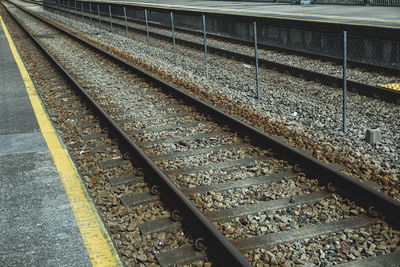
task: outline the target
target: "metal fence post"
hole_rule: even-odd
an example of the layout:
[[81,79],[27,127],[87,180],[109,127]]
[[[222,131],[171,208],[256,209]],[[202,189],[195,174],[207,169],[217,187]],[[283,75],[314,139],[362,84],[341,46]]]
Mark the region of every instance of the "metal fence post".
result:
[[126,32],[126,36],[128,39],[128,30],[127,15],[126,8],[124,5],[123,9],[124,13],[125,24]]
[[256,22],[253,22],[253,26],[254,40],[255,58],[256,72],[256,79],[257,95],[257,99],[260,100],[260,93],[259,76],[258,58],[257,35]]
[[67,1],[65,1],[64,5],[65,3],[65,10],[64,8],[65,16],[65,20],[66,22],[69,16],[69,11]]
[[101,25],[100,10],[100,5],[98,2],[97,7],[97,14],[99,18],[99,27],[101,30]]
[[58,14],[60,18],[60,22],[62,19],[62,15],[63,17],[62,12],[63,12],[62,9],[63,11],[62,4],[61,0],[59,0],[58,3]]
[[113,32],[112,19],[111,6],[112,5],[109,5],[109,9],[110,23],[110,29],[112,35]]
[[75,18],[77,18],[77,1],[74,1],[75,11]]
[[150,43],[149,37],[148,22],[148,13],[146,8],[145,11],[145,18],[146,26],[147,42],[147,53],[150,54],[150,46],[149,41]]
[[71,16],[71,8],[70,1],[68,1],[68,9],[69,19]]
[[57,3],[58,7],[57,8],[57,13],[59,17],[59,18],[61,22],[61,0],[58,0]]
[[347,33],[345,30],[343,33],[343,132],[345,133],[347,129],[346,125],[347,123]]
[[55,0],[53,6],[53,11],[52,11],[54,14],[56,18],[58,14],[58,0]]
[[171,23],[172,35],[173,44],[174,52],[174,58],[175,66],[177,66],[177,62],[176,45],[175,38],[174,25],[173,12],[170,12]]
[[84,20],[84,5],[83,7],[84,2],[81,2],[81,6],[82,18],[83,22]]
[[206,27],[206,24],[205,15],[202,15],[203,34],[204,38],[204,45],[205,59],[205,63],[206,79],[209,80],[208,62],[207,45]]
[[396,55],[397,53],[397,58],[396,62],[399,67],[400,67],[400,43],[397,43],[397,51]]
[[90,24],[92,27],[93,22],[92,13],[92,4],[90,1],[89,6],[90,20]]
[[66,0],[62,0],[64,1],[64,11],[63,9],[65,17],[65,21],[67,21],[68,15],[67,10],[68,12],[67,7],[67,1]]
[[98,16],[99,28],[100,36],[101,34],[101,29],[102,31],[101,26],[101,22],[100,11],[99,2],[97,5]]
[[64,18],[65,18],[66,7],[65,9],[65,7],[66,5],[64,0],[60,0],[60,16]]

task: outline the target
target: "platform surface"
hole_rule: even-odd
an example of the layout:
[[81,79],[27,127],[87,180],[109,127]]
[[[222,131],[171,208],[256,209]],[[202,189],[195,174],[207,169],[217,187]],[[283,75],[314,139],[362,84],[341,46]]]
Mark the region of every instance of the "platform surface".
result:
[[327,5],[323,4],[317,5],[295,5],[279,3],[248,2],[232,1],[220,1],[164,0],[149,0],[133,1],[109,0],[99,2],[113,2],[134,4],[188,10],[215,12],[256,16],[279,18],[298,19],[310,21],[350,24],[375,26],[394,27],[400,28],[400,7],[365,6],[337,5]]
[[64,188],[50,153],[40,129],[27,93],[21,74],[12,54],[2,26],[0,24],[0,266],[91,266],[91,262],[84,244]]

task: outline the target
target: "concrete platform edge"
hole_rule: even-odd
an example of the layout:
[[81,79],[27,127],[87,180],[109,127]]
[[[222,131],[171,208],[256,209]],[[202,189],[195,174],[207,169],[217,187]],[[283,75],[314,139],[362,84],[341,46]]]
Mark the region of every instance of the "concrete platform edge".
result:
[[124,266],[107,230],[99,214],[93,201],[89,195],[68,152],[63,145],[52,124],[38,94],[20,57],[1,16],[0,17],[0,23],[6,36],[8,42],[13,56],[17,64],[24,82],[25,86],[42,134],[48,147],[70,203],[77,224],[90,259],[93,266]]

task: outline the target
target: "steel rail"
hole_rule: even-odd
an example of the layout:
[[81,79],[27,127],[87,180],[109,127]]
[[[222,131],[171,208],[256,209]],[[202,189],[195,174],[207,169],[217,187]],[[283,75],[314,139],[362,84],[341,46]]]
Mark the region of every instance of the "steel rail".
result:
[[[342,58],[333,56],[326,55],[315,52],[311,52],[277,45],[273,45],[264,43],[259,43],[257,47],[264,49],[276,51],[282,53],[287,53],[289,54],[307,57],[312,59],[316,59],[330,62],[341,65],[343,60]],[[349,67],[358,68],[368,69],[374,71],[384,74],[395,75],[400,75],[400,69],[387,66],[364,62],[356,60],[348,59],[347,62]],[[250,41],[213,33],[207,33],[208,37],[229,43],[240,44],[245,45],[249,47],[254,47],[254,42]],[[175,27],[175,31],[195,35],[202,37],[203,33],[200,31],[179,27]],[[169,26],[164,25],[160,23],[148,22],[149,26],[165,30],[169,30]],[[139,19],[127,18],[128,21],[136,23],[145,24],[145,22]],[[30,0],[21,0],[24,1],[38,4],[43,6],[43,3]],[[132,30],[142,33],[142,30],[128,26]],[[57,9],[57,5],[46,5],[46,7]],[[124,17],[117,15],[113,16],[122,20]],[[122,24],[117,25],[122,27]],[[87,15],[84,16],[88,17]]]
[[[193,95],[155,76],[150,73],[135,66],[120,57],[112,55],[104,51],[105,54],[134,71],[140,73],[147,79],[158,85],[166,92],[171,93],[184,100],[189,104],[198,107],[199,111],[211,116],[216,122],[227,124],[242,136],[246,136],[250,138],[251,142],[265,149],[270,149],[276,153],[280,158],[301,167],[308,177],[317,178],[323,184],[331,183],[337,187],[340,193],[362,205],[367,208],[373,207],[384,215],[387,221],[396,227],[400,227],[400,202],[374,189],[355,179],[332,168],[326,164],[270,136],[232,116],[224,112]],[[90,45],[87,41],[81,41]]]
[[[344,59],[338,57],[321,54],[316,52],[311,52],[277,45],[273,45],[264,43],[258,43],[258,47],[264,49],[270,50],[282,53],[307,57],[312,59],[316,59],[330,62],[341,65]],[[385,74],[394,75],[400,75],[400,69],[387,66],[370,63],[349,59],[347,61],[349,67],[367,69]],[[223,35],[211,33],[207,33],[207,37],[229,43],[240,44],[247,46],[251,48],[255,45],[253,42]],[[180,27],[175,27],[176,31],[188,34],[196,35],[202,38],[203,32],[194,30]],[[149,26],[165,30],[169,30],[168,26],[162,24],[151,22],[149,22]],[[139,19],[127,18],[127,20],[135,23],[139,23],[144,25],[145,22]],[[113,16],[120,19],[125,19],[118,15]],[[26,1],[31,1],[29,0],[23,0]],[[132,30],[135,28],[131,28]]]
[[[109,127],[112,134],[117,135],[121,138],[124,143],[119,145],[124,149],[129,151],[133,157],[135,165],[144,166],[145,177],[150,180],[150,183],[157,185],[160,192],[160,197],[168,203],[171,207],[180,211],[182,215],[184,224],[196,235],[203,238],[207,247],[207,251],[222,267],[226,264],[229,266],[251,266],[240,253],[190,201],[182,192],[136,144],[111,117],[90,95],[79,83],[40,43],[19,21],[13,14],[9,12],[10,15],[39,47],[43,52],[59,69],[87,100],[88,102],[103,119]],[[82,42],[114,60],[112,56],[105,51],[84,41],[78,37],[69,33],[41,17],[24,9],[24,8],[13,3],[11,3],[20,9],[73,38],[78,41]]]
[[[282,73],[286,73],[292,76],[307,79],[305,80],[315,81],[321,84],[329,86],[334,86],[341,88],[343,81],[342,77],[337,77],[330,75],[285,64],[258,58],[259,65],[265,68],[277,70]],[[388,102],[396,103],[400,103],[400,91],[393,90],[383,87],[364,84],[356,81],[347,80],[348,90],[356,93],[370,97],[378,98]],[[254,64],[254,59],[252,56],[219,48],[214,46],[208,45],[207,48],[208,52],[227,57],[228,58],[234,58],[249,64]],[[400,75],[400,70],[392,68],[384,67],[379,66],[356,61],[349,61],[349,66],[365,68],[369,67],[376,72],[379,69],[387,71],[385,74],[396,74]],[[275,47],[275,49],[285,52],[301,53],[305,56],[313,55],[317,59],[321,59],[337,63],[342,59],[321,55],[321,58],[316,54],[279,47]],[[200,51],[204,49],[203,44],[175,37],[176,44],[182,45],[188,47],[194,48]],[[171,41],[172,37],[160,33],[152,32],[151,36],[161,40]],[[137,33],[146,34],[145,30],[138,29],[128,25],[128,29]],[[115,26],[126,28],[127,25],[114,22]],[[254,44],[250,42],[247,43],[253,46]]]
[[[248,125],[234,117],[218,109],[177,87],[163,80],[117,56],[115,56],[80,38],[72,35],[61,28],[60,30],[80,40],[84,43],[97,49],[109,57],[144,76],[148,79],[157,84],[164,90],[178,96],[194,106],[200,107],[200,111],[207,115],[212,115],[217,122],[222,122],[227,123],[234,129],[243,136],[249,136],[252,142],[266,149],[271,149],[283,159],[302,167],[304,172],[312,177],[319,179],[324,183],[332,183],[339,187],[346,196],[357,201],[362,205],[368,208],[373,206],[383,213],[391,223],[400,226],[400,202],[364,184],[349,176],[338,171],[310,156],[262,132],[254,127]],[[49,24],[50,22],[43,18]],[[33,13],[34,16],[39,16],[37,15]]]
[[42,1],[38,2],[40,1],[28,0],[22,0],[22,1],[35,4],[43,6],[44,5]]
[[[311,177],[318,178],[323,184],[331,183],[339,187],[342,193],[351,199],[355,200],[365,207],[368,208],[372,206],[379,210],[393,225],[400,226],[400,202],[349,176],[336,170],[324,163],[272,137],[228,114],[183,90],[165,81],[117,56],[112,55],[104,50],[100,50],[106,55],[120,63],[144,76],[149,80],[158,85],[164,90],[175,95],[193,105],[200,108],[199,110],[207,115],[212,115],[215,121],[222,122],[229,125],[242,136],[248,136],[253,143],[265,149],[271,149],[281,158],[299,166],[303,168],[303,171]],[[98,47],[84,40],[79,39],[84,43],[91,46]]]

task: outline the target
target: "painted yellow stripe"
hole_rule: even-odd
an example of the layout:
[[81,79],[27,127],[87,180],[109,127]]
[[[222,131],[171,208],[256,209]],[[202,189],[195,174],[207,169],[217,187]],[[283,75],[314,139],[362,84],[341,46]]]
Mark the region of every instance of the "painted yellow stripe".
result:
[[400,83],[390,83],[392,84],[387,84],[381,85],[379,86],[394,90],[399,91],[400,91]]
[[61,178],[84,243],[93,266],[122,266],[121,260],[111,239],[96,209],[94,204],[87,191],[72,161],[67,152],[62,146],[59,140],[41,101],[25,67],[10,36],[1,16],[0,21],[11,49],[12,53],[17,64],[25,84],[26,89],[41,131],[53,158],[56,167]]

